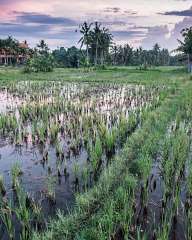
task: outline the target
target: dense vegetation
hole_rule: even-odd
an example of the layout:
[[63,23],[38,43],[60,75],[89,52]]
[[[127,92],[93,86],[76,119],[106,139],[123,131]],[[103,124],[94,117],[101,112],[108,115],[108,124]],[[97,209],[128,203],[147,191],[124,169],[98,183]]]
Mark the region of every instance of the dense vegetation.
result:
[[[16,56],[20,52],[26,55],[27,60],[25,72],[52,71],[54,66],[59,67],[70,67],[77,68],[82,66],[85,67],[100,67],[104,68],[105,65],[122,66],[138,66],[142,69],[146,69],[153,66],[165,66],[182,65],[182,61],[186,57],[181,55],[181,51],[185,53],[189,52],[188,57],[188,61],[190,61],[190,47],[191,37],[189,36],[189,40],[184,43],[180,41],[181,47],[177,49],[180,51],[179,55],[172,56],[168,50],[160,47],[157,42],[151,50],[147,50],[140,48],[134,49],[128,44],[117,46],[113,41],[113,37],[108,29],[104,27],[99,23],[97,22],[89,24],[85,21],[80,27],[80,32],[82,36],[79,41],[80,48],[73,46],[67,49],[63,47],[50,51],[44,40],[41,40],[34,49],[23,49],[19,47],[18,41],[10,37],[9,38],[0,40],[0,51],[4,50]],[[183,37],[187,36],[187,30],[183,31]]]
[[[115,45],[111,46],[110,51],[106,54],[104,59],[103,64],[117,66],[138,66],[144,69],[154,66],[167,66],[182,65],[180,54],[172,57],[167,49],[161,49],[157,43],[152,50],[145,50],[141,48],[134,49],[127,44],[123,46],[117,46]],[[67,49],[61,46],[61,48],[53,51],[53,55],[54,55],[57,66],[64,67],[73,67],[84,66],[86,61],[85,56],[85,50],[80,50],[74,47]],[[94,65],[94,57],[90,52],[90,58],[89,62]]]
[[53,71],[54,65],[54,58],[50,52],[49,53],[49,49],[47,45],[44,41],[45,40],[41,40],[40,42],[34,50],[33,52],[33,56],[32,57],[28,57],[27,61],[25,65],[24,72],[49,72]]

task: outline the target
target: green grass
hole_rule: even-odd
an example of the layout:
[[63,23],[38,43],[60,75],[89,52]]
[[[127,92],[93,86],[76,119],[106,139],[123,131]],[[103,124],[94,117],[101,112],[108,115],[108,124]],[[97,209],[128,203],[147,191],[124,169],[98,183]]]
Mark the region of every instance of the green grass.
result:
[[135,67],[131,67],[127,68],[126,67],[114,68],[111,67],[106,70],[99,70],[95,71],[85,72],[81,69],[66,69],[56,68],[53,72],[49,73],[34,73],[26,74],[22,73],[22,69],[6,68],[0,68],[0,82],[5,83],[6,85],[7,80],[14,81],[27,81],[31,80],[32,81],[36,80],[47,81],[55,81],[78,82],[97,82],[110,83],[108,82],[115,83],[122,83],[153,84],[159,83],[172,84],[183,78],[184,74],[187,78],[187,74],[183,68],[169,67],[161,67],[150,70],[144,71],[139,70]]

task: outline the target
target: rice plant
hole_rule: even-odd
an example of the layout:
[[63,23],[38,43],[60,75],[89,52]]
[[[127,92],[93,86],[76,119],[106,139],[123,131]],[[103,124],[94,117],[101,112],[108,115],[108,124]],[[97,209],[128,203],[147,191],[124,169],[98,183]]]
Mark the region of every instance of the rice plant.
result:
[[12,185],[14,189],[17,189],[19,186],[19,182],[18,177],[23,174],[22,173],[21,167],[19,162],[17,162],[14,164],[13,165],[11,169],[12,181]]
[[6,192],[5,186],[4,183],[3,177],[4,176],[0,175],[0,191],[2,196],[5,196]]
[[14,240],[15,235],[15,231],[14,224],[12,218],[13,217],[12,213],[12,209],[8,206],[6,208],[2,208],[0,212],[0,216],[2,220],[4,225],[5,225],[7,233],[9,240]]

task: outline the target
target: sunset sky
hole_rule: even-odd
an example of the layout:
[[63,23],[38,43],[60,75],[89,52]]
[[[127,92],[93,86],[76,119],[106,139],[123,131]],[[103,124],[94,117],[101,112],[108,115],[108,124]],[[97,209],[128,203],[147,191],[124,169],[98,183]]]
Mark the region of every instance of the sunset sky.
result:
[[27,40],[32,48],[41,39],[45,39],[51,48],[55,48],[58,46],[68,47],[73,45],[78,46],[77,43],[80,36],[77,30],[83,21],[99,21],[109,28],[114,36],[114,40],[117,44],[124,43],[128,43],[134,47],[141,46],[148,49],[152,47],[157,41],[163,47],[173,49],[177,47],[177,38],[180,38],[180,31],[185,27],[192,26],[192,0],[104,0],[0,0],[0,38],[4,38],[10,35],[22,41]]

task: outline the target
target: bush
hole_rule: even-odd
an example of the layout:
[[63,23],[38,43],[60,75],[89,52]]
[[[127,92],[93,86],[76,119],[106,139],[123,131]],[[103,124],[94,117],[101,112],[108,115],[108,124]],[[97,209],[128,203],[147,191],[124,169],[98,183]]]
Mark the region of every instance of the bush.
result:
[[25,72],[29,73],[30,72],[49,72],[53,71],[54,65],[54,59],[52,55],[48,53],[46,54],[39,55],[37,54],[33,56],[33,57],[28,60],[25,66],[24,71]]

